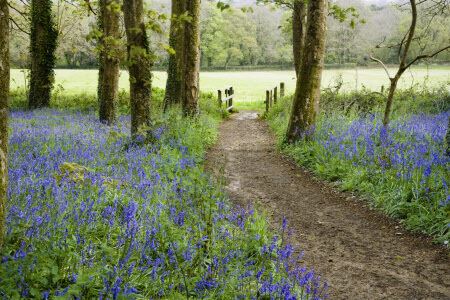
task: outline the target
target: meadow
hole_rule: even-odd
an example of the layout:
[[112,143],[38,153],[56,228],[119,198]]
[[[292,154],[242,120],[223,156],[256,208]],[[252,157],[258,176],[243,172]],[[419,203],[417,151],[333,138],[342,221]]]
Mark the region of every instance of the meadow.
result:
[[[281,82],[285,82],[287,94],[293,93],[295,86],[295,75],[293,71],[253,71],[247,72],[241,71],[231,72],[200,72],[200,87],[203,92],[211,92],[216,93],[218,89],[222,89],[231,86],[235,87],[236,103],[244,108],[251,102],[260,102],[264,100],[266,90],[274,87]],[[360,89],[364,86],[371,90],[380,90],[383,84],[387,88],[389,81],[383,69],[379,68],[362,68],[358,69],[332,69],[323,71],[322,88],[335,86],[338,79],[342,75],[343,86],[342,90],[347,91]],[[55,82],[57,90],[63,89],[65,94],[96,93],[97,85],[97,70],[71,70],[57,69]],[[400,82],[399,87],[406,88],[417,83],[421,84],[426,80],[431,85],[438,85],[450,81],[450,67],[433,67],[428,70],[424,67],[416,67],[405,73]],[[11,73],[12,89],[24,87],[25,81],[24,72],[15,68]],[[154,71],[153,87],[165,88],[166,72]],[[128,89],[128,72],[122,70],[120,80],[120,89]],[[390,73],[394,73],[394,69],[390,69]]]

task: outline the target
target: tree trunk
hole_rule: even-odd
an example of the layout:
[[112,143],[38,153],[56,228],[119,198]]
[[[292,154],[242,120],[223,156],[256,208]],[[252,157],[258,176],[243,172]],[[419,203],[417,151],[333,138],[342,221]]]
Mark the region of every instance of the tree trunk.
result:
[[166,89],[164,101],[164,111],[166,111],[168,107],[174,104],[178,104],[182,102],[183,88],[184,65],[183,61],[185,48],[184,47],[184,32],[185,22],[179,20],[179,16],[185,12],[185,0],[172,0],[172,17],[171,21],[169,43],[171,47],[175,52],[169,56],[168,69],[168,75],[166,85]]
[[306,3],[302,0],[298,0],[294,2],[293,7],[292,24],[293,28],[293,52],[294,64],[297,78],[299,75],[301,66],[301,62],[305,44],[306,14]]
[[131,132],[132,136],[138,134],[145,134],[146,130],[150,125],[150,111],[151,89],[152,76],[151,71],[152,66],[150,49],[144,21],[144,15],[143,0],[123,0],[123,8],[126,31],[127,39],[127,48],[130,84],[131,125]]
[[[391,83],[388,97],[384,114],[383,125],[386,126],[390,123],[390,115],[392,110],[392,106],[393,100],[397,86],[398,82],[402,75],[409,67],[407,63],[408,54],[412,42],[414,38],[417,22],[417,8],[415,0],[410,0],[411,9],[412,17],[411,22],[407,36],[406,40],[402,44],[399,53],[400,62],[398,70],[394,78],[390,78]],[[402,52],[403,47],[403,54]]]
[[185,56],[184,60],[185,64],[184,81],[183,110],[185,115],[189,116],[193,116],[197,115],[198,111],[199,85],[200,54],[200,0],[186,0],[186,10],[191,18],[191,20],[185,24],[184,42]]
[[305,45],[305,51],[303,51],[301,69],[297,81],[292,110],[286,138],[287,142],[292,143],[297,141],[307,136],[309,130],[313,129],[319,106],[321,79],[324,61],[326,29],[327,13],[327,0],[309,1],[308,14],[308,24]]
[[50,104],[51,91],[53,86],[54,80],[55,50],[56,52],[58,32],[55,27],[51,9],[52,7],[52,0],[31,0],[31,24],[30,47],[31,72],[30,75],[30,85],[28,98],[29,108],[35,108],[48,107]]
[[100,121],[109,125],[114,124],[116,117],[116,106],[118,95],[118,90],[120,67],[119,53],[120,49],[118,45],[120,40],[119,14],[120,10],[120,2],[117,0],[100,0],[99,3],[98,25],[102,35],[100,39],[99,68],[98,90],[99,110],[99,117]]
[[1,249],[4,237],[4,228],[6,209],[6,202],[8,179],[7,155],[8,151],[8,107],[9,85],[10,77],[9,54],[9,10],[7,0],[0,0],[0,249]]
[[400,79],[401,73],[400,75],[396,75],[395,77],[390,79],[390,84],[389,93],[387,98],[385,110],[384,112],[383,125],[386,126],[389,124],[390,120],[390,116],[392,109],[393,100],[399,79]]

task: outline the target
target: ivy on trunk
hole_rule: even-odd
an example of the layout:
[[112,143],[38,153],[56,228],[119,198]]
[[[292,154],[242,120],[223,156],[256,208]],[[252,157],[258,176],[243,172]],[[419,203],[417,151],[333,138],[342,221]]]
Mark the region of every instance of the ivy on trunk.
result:
[[30,76],[30,82],[28,100],[29,108],[38,108],[50,106],[51,91],[54,83],[55,52],[57,47],[57,43],[58,33],[55,27],[51,9],[52,5],[52,0],[32,0],[30,14],[31,19],[30,50],[31,69]]
[[144,13],[143,0],[123,0],[123,8],[127,39],[127,62],[129,71],[130,85],[131,121],[131,133],[133,137],[139,134],[145,134],[150,125],[150,111],[151,89],[152,78],[151,69],[151,56],[144,18]]

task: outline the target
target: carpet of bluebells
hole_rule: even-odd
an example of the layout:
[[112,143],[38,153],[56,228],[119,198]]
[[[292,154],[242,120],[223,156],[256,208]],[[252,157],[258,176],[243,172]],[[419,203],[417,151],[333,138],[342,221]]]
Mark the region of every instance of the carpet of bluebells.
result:
[[[362,118],[354,118],[338,116],[323,118],[319,121],[309,141],[299,143],[285,148],[286,152],[303,165],[315,171],[317,175],[332,181],[336,181],[345,190],[359,191],[369,196],[375,205],[390,215],[400,218],[408,228],[435,236],[437,241],[446,243],[450,238],[450,194],[448,185],[450,184],[450,157],[446,155],[446,143],[445,139],[450,111],[434,115],[412,115],[395,118],[388,127],[382,125],[381,116],[373,115]],[[287,113],[280,108],[268,116],[271,124],[281,136],[286,125]]]
[[131,143],[129,136],[129,118],[123,116],[115,127],[110,128],[97,122],[94,114],[80,114],[49,110],[30,112],[12,112],[10,141],[10,177],[6,240],[0,256],[0,299],[32,298],[49,299],[170,299],[190,298],[217,299],[322,299],[326,297],[326,284],[311,270],[302,265],[298,252],[283,240],[286,223],[277,235],[270,232],[264,217],[252,209],[232,208],[220,188],[202,171],[201,163],[206,150],[215,140],[217,121],[205,115],[195,121],[182,119],[175,115],[159,120],[152,130],[153,143]]

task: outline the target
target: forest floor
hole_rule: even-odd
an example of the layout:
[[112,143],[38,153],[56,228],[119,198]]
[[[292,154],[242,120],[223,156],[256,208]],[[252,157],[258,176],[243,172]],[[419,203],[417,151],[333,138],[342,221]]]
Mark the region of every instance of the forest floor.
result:
[[306,252],[301,262],[312,268],[329,283],[330,299],[450,299],[450,257],[447,249],[433,244],[429,238],[411,233],[402,229],[398,223],[378,212],[369,208],[366,202],[350,194],[339,192],[330,185],[314,178],[313,174],[298,167],[289,159],[285,157],[276,150],[275,139],[265,122],[259,119],[256,112],[244,111],[233,115],[221,125],[219,141],[208,154],[206,167],[220,180],[224,180],[228,192],[233,202],[239,205],[260,208],[267,213],[273,227],[279,227],[283,216],[287,218],[291,234],[290,241],[294,246]]

